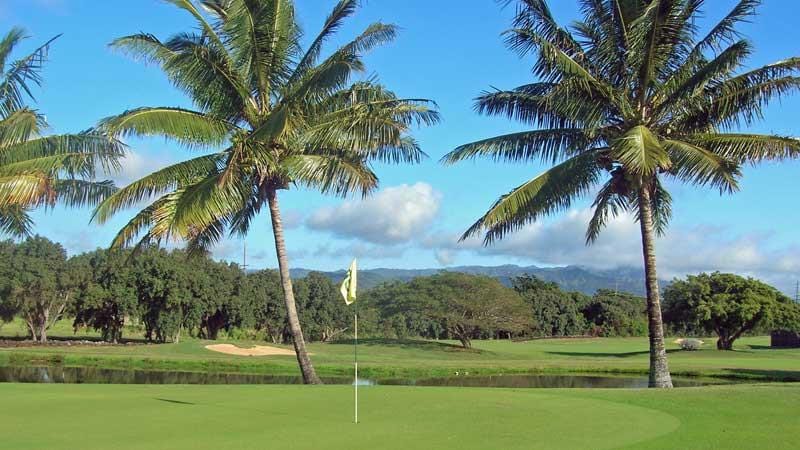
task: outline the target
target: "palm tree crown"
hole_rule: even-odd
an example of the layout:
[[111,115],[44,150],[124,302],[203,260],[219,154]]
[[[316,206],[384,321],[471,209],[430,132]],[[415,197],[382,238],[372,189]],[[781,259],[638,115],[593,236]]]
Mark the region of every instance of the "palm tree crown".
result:
[[701,34],[694,19],[700,15],[704,0],[580,0],[584,18],[567,29],[556,24],[544,0],[521,0],[511,29],[505,33],[508,46],[522,55],[534,52],[538,57],[532,71],[538,81],[514,89],[486,92],[476,100],[476,109],[483,114],[504,116],[532,126],[533,130],[499,136],[463,145],[442,158],[448,164],[475,157],[487,157],[500,161],[553,163],[553,167],[503,196],[464,234],[463,239],[484,231],[486,245],[544,216],[571,208],[576,199],[594,192],[593,215],[587,230],[587,242],[594,241],[610,218],[632,211],[643,225],[643,240],[648,278],[648,298],[653,315],[657,309],[659,334],[661,325],[651,232],[662,233],[670,219],[671,199],[663,180],[717,188],[724,192],[736,191],[741,162],[792,156],[800,153],[800,140],[787,137],[733,132],[759,119],[766,104],[800,87],[800,58],[791,58],[749,71],[741,71],[753,47],[736,32],[736,25],[752,16],[759,0],[741,0],[729,14],[706,34]]
[[425,99],[402,99],[372,79],[352,83],[353,74],[365,71],[361,54],[396,37],[396,26],[377,23],[369,26],[361,35],[322,58],[323,45],[356,10],[357,0],[340,0],[326,20],[320,33],[304,51],[299,44],[302,36],[291,0],[205,0],[196,5],[188,0],[169,0],[196,18],[199,32],[181,33],[163,42],[148,33],[119,38],[112,45],[161,66],[172,82],[194,100],[195,110],[166,107],[141,108],[104,120],[102,127],[112,135],[131,136],[163,135],[189,147],[211,147],[219,150],[164,168],[131,184],[104,201],[97,209],[94,217],[104,223],[113,213],[155,196],[156,200],[137,214],[118,234],[112,245],[125,246],[139,238],[139,245],[157,243],[169,238],[187,240],[190,250],[204,250],[222,238],[226,230],[243,235],[248,232],[252,220],[266,204],[269,209],[287,311],[287,319],[304,382],[320,383],[308,355],[296,310],[277,192],[296,185],[342,196],[355,192],[367,195],[379,184],[371,162],[416,163],[425,155],[408,132],[412,124],[435,124],[440,116]]
[[192,97],[198,110],[162,107],[136,109],[105,120],[102,127],[110,133],[125,136],[163,135],[189,147],[222,147],[217,151],[167,167],[126,186],[99,206],[95,218],[103,223],[114,213],[155,195],[158,199],[134,217],[115,239],[114,245],[127,245],[143,234],[140,244],[170,238],[187,239],[192,248],[203,249],[222,238],[224,229],[245,235],[252,219],[267,202],[268,193],[298,185],[342,196],[356,191],[366,195],[378,185],[369,161],[396,162],[417,162],[424,156],[417,144],[406,132],[413,123],[431,124],[439,120],[436,112],[430,109],[425,99],[400,99],[372,79],[351,84],[352,74],[365,68],[360,54],[395,37],[397,27],[378,23],[368,27],[361,35],[320,61],[323,44],[356,9],[356,1],[341,1],[332,11],[319,35],[304,52],[299,43],[302,34],[297,24],[291,0],[248,1],[222,0],[200,2],[210,19],[188,0],[170,1],[196,18],[200,33],[180,33],[163,42],[146,33],[117,39],[112,45],[161,66],[173,83]]
[[106,174],[119,168],[119,159],[123,154],[123,146],[118,142],[92,130],[76,134],[54,135],[41,135],[48,125],[43,114],[26,105],[26,98],[33,100],[32,88],[42,83],[41,71],[54,38],[22,58],[10,61],[11,53],[26,37],[23,30],[15,27],[0,40],[0,232],[15,236],[29,235],[33,225],[30,213],[36,207],[52,207],[58,202],[70,206],[94,205],[114,192],[112,181],[95,181],[96,171],[101,168]]

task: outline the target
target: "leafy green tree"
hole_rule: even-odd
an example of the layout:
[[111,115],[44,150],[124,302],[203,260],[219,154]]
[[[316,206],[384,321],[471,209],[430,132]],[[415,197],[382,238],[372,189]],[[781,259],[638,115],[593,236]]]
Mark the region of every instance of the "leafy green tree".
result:
[[588,325],[581,312],[581,306],[586,300],[585,296],[579,293],[565,292],[555,283],[546,281],[533,276],[516,277],[512,281],[513,288],[529,306],[532,316],[531,331],[534,336],[572,336],[584,334]]
[[[415,290],[413,285],[409,282],[391,281],[379,285],[369,290],[362,296],[360,308],[361,311],[373,309],[378,313],[376,328],[385,338],[395,338],[420,337],[438,339],[446,336],[446,330],[444,324],[440,318],[432,316],[429,312],[431,299],[425,296],[421,290]],[[425,279],[417,282],[425,284]]]
[[718,337],[717,346],[718,350],[731,350],[735,341],[745,333],[761,325],[765,325],[777,318],[785,319],[787,310],[795,307],[790,299],[776,289],[760,281],[731,274],[715,272],[711,274],[704,273],[696,276],[688,276],[686,280],[676,280],[665,289],[665,319],[670,322],[687,322],[697,324],[708,332],[714,332]]
[[484,331],[493,334],[501,332],[509,336],[523,331],[529,324],[529,312],[526,304],[515,291],[502,285],[496,278],[451,272],[446,272],[429,277],[418,277],[409,283],[410,290],[420,292],[426,299],[426,311],[429,315],[442,321],[452,337],[459,340],[464,348],[471,348],[471,340],[480,336]]
[[582,314],[594,329],[593,334],[607,337],[620,336],[641,336],[647,333],[646,299],[631,294],[604,289],[600,289],[582,306]]
[[135,272],[131,269],[130,253],[111,250],[98,250],[71,258],[78,276],[78,290],[72,307],[75,319],[73,324],[76,329],[85,326],[100,330],[103,340],[117,344],[122,338],[126,318],[138,318],[140,311],[139,300],[136,289]]
[[253,218],[265,207],[269,208],[290,332],[305,383],[320,383],[307,352],[293,293],[277,192],[297,186],[343,196],[355,192],[366,195],[377,187],[378,181],[370,162],[418,162],[424,154],[407,132],[412,124],[435,124],[439,117],[426,100],[402,99],[373,80],[351,83],[352,74],[365,70],[361,54],[394,38],[396,27],[379,23],[371,25],[358,37],[321,58],[324,45],[356,10],[357,0],[340,0],[326,20],[320,33],[303,52],[301,35],[292,0],[205,0],[201,11],[191,0],[171,1],[189,14],[197,21],[197,31],[180,33],[164,42],[147,33],[118,38],[112,45],[160,66],[172,82],[194,100],[196,110],[167,107],[139,108],[105,120],[102,127],[113,136],[164,136],[192,148],[223,149],[164,168],[133,183],[103,202],[96,211],[96,219],[103,223],[114,213],[155,196],[156,200],[136,215],[118,234],[112,245],[127,245],[142,235],[141,243],[157,242],[167,237],[187,239],[191,250],[206,248],[222,238],[226,229],[241,236],[248,232]]
[[299,280],[296,287],[301,321],[305,324],[308,332],[309,339],[313,341],[329,342],[352,326],[352,316],[341,296],[339,289],[329,278],[319,272],[311,272],[304,278]]
[[172,256],[181,259],[188,271],[187,286],[191,301],[189,305],[189,316],[186,323],[191,327],[197,325],[200,338],[216,340],[220,331],[224,330],[228,331],[243,324],[243,315],[249,311],[241,303],[241,295],[244,273],[237,265],[223,262],[214,261],[207,257],[189,257],[183,254]]
[[17,312],[15,307],[12,303],[11,295],[13,286],[12,281],[13,269],[11,264],[16,244],[10,240],[0,241],[0,326],[5,322],[12,321]]
[[42,82],[41,72],[54,38],[27,55],[11,61],[13,51],[27,37],[21,28],[14,28],[0,39],[0,233],[16,236],[30,235],[33,224],[30,212],[37,207],[51,207],[58,203],[73,207],[96,204],[115,190],[112,181],[95,181],[97,169],[101,168],[107,173],[119,169],[119,159],[123,154],[123,147],[119,142],[93,130],[75,134],[43,135],[48,126],[44,114],[26,105],[26,100],[33,100],[32,90]]
[[505,35],[508,46],[522,55],[537,54],[533,70],[538,80],[514,89],[486,92],[475,101],[478,112],[518,120],[535,129],[486,139],[460,146],[442,159],[447,165],[479,156],[507,162],[551,163],[555,166],[502,196],[464,235],[463,239],[484,231],[487,245],[543,217],[570,208],[578,198],[594,192],[594,214],[588,226],[587,242],[594,242],[610,218],[632,211],[640,225],[645,273],[650,351],[650,387],[672,387],[664,343],[655,252],[655,237],[666,229],[671,213],[671,198],[664,181],[717,188],[722,192],[736,191],[740,161],[782,157],[800,153],[800,140],[781,136],[733,132],[736,128],[753,124],[771,101],[800,88],[800,58],[792,58],[743,72],[753,46],[738,34],[736,26],[752,17],[759,0],[741,0],[726,17],[704,34],[696,24],[703,2],[696,0],[582,0],[584,18],[566,29],[556,23],[545,0],[521,0],[512,28]]
[[47,343],[47,331],[60,319],[74,298],[76,287],[76,272],[73,265],[67,263],[66,250],[60,245],[38,235],[26,240],[14,248],[7,272],[10,278],[7,312],[22,317],[28,328],[31,337],[35,342]]
[[244,289],[244,303],[250,305],[253,321],[252,326],[259,331],[264,331],[268,339],[275,343],[285,343],[292,338],[288,329],[286,309],[283,297],[280,274],[274,270],[264,270],[247,274]]
[[148,249],[140,254],[134,259],[133,270],[142,321],[145,328],[145,338],[151,341],[166,342],[170,339],[174,342],[179,342],[181,333],[184,329],[192,327],[191,315],[193,303],[189,287],[190,271],[182,263],[181,259],[176,260],[175,256],[161,249]]

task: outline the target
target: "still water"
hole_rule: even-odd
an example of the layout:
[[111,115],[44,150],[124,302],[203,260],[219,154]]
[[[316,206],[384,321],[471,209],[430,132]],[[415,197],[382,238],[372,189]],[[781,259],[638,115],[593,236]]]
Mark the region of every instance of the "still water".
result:
[[[237,374],[167,371],[127,370],[54,366],[31,367],[27,366],[0,366],[0,382],[41,383],[141,384],[204,384],[208,385],[231,384],[298,384],[302,382],[301,377],[251,374]],[[402,385],[425,386],[488,387],[523,388],[647,388],[647,377],[576,375],[500,375],[498,376],[464,376],[440,378],[402,379],[359,379],[359,385]],[[721,382],[716,381],[677,378],[673,380],[677,387],[699,386]],[[340,377],[322,377],[325,384],[352,384],[352,378]]]

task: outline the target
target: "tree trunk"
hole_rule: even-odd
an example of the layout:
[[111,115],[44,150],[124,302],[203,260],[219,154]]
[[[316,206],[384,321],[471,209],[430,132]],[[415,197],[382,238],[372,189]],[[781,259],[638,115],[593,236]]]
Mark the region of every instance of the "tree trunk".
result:
[[270,190],[267,195],[271,218],[279,270],[287,312],[287,317],[295,351],[302,375],[305,384],[323,384],[317,375],[306,349],[303,334],[297,312],[289,268],[289,264],[284,240],[282,224],[276,190]]
[[649,184],[644,184],[639,191],[639,202],[640,222],[646,286],[650,355],[649,387],[662,388],[672,388],[673,386],[667,360],[664,339],[662,317],[660,305],[660,295],[658,283],[654,242],[654,230],[652,204]]

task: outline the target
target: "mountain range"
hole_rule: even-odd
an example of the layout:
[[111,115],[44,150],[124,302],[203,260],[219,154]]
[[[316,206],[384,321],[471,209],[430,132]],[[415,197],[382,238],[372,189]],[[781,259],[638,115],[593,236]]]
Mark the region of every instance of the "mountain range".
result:
[[[599,289],[612,289],[639,295],[645,295],[643,269],[621,268],[599,270],[581,266],[549,267],[506,265],[499,266],[460,266],[441,269],[390,269],[386,268],[362,269],[358,272],[359,288],[368,289],[386,281],[407,281],[420,276],[429,276],[444,271],[459,272],[491,276],[500,280],[503,284],[510,285],[513,278],[527,274],[536,276],[545,280],[555,282],[565,291],[576,291],[591,295]],[[335,283],[341,282],[347,273],[344,269],[337,271],[317,271],[327,276]],[[292,277],[301,278],[314,270],[298,268],[291,271]],[[661,287],[665,286],[669,282],[661,281]]]

